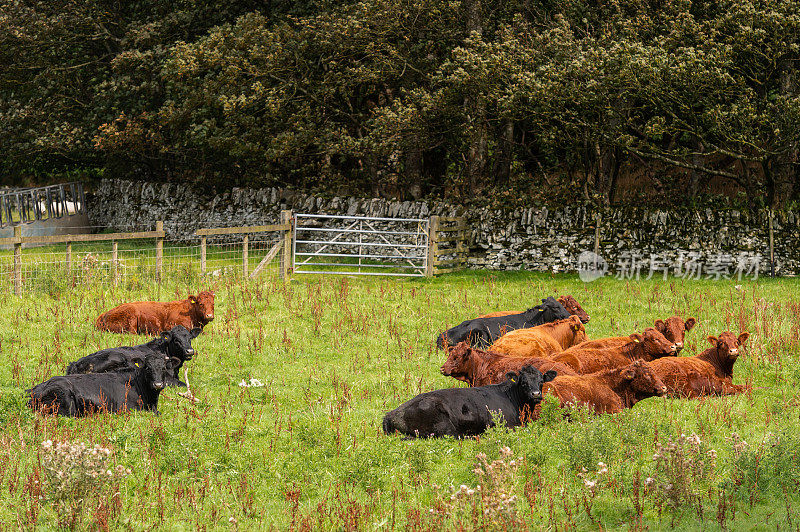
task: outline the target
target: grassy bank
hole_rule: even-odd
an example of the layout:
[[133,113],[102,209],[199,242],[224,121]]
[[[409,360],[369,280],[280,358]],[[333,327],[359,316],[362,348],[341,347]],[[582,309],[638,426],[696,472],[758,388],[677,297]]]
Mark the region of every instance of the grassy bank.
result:
[[[578,277],[523,273],[467,272],[430,279],[295,278],[286,286],[270,276],[255,282],[216,278],[206,283],[191,273],[160,288],[149,282],[97,285],[2,296],[0,306],[0,518],[3,528],[64,526],[186,530],[226,528],[400,529],[479,528],[593,528],[771,529],[800,526],[800,323],[800,281],[763,279],[753,282],[671,280],[579,282]],[[442,329],[483,312],[532,307],[543,296],[572,293],[592,317],[586,332],[592,338],[630,333],[674,314],[698,319],[700,324],[687,334],[685,356],[707,348],[706,336],[727,330],[752,333],[735,368],[735,383],[750,383],[757,389],[746,395],[698,400],[648,399],[619,415],[596,417],[577,412],[568,423],[551,404],[540,420],[520,430],[493,429],[479,439],[406,441],[381,434],[382,415],[422,391],[462,385],[438,373],[445,356],[435,349],[435,337]],[[24,389],[64,370],[66,363],[104,347],[143,343],[146,338],[97,332],[90,323],[102,311],[127,300],[166,299],[209,287],[217,289],[216,319],[194,343],[198,353],[189,364],[192,390],[201,400],[194,405],[170,389],[162,394],[159,415],[97,416],[86,420],[36,417],[25,405]],[[121,465],[132,473],[106,481],[85,480],[86,491],[57,490],[46,478],[48,452],[41,444],[45,440],[96,443],[113,451],[107,466]],[[255,378],[265,385],[245,388],[238,383]]]

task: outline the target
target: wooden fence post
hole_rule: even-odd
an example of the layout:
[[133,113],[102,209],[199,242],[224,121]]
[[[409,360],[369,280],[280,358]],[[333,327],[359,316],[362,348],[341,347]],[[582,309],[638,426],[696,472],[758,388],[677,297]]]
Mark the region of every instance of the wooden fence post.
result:
[[[159,235],[156,239],[156,279],[159,284],[163,281],[163,247],[164,237]],[[156,221],[156,231],[162,233],[163,233],[163,221]]]
[[435,267],[434,263],[438,252],[438,247],[437,243],[439,224],[439,216],[430,216],[429,223],[428,246],[427,265],[425,274],[428,278],[434,276],[435,272]]
[[21,239],[21,225],[16,225],[14,228],[14,236],[18,241],[14,243],[13,273],[14,277],[14,288],[16,296],[20,296],[22,292],[22,288],[21,263],[22,259],[21,255],[22,243],[18,240]]
[[207,243],[207,239],[206,235],[201,237],[200,252],[200,268],[201,274],[206,274],[206,263]]
[[67,242],[66,245],[66,265],[68,274],[72,273],[71,272],[72,266],[72,242]]
[[774,214],[773,209],[768,209],[769,217],[769,238],[770,260],[770,276],[773,277],[775,276],[774,245],[773,220]]
[[285,281],[289,281],[289,276],[292,271],[292,265],[291,263],[293,254],[292,243],[293,217],[293,212],[290,210],[282,210],[280,220],[281,224],[285,225],[288,224],[289,228],[284,231],[284,236],[282,260],[279,270],[279,278]]
[[247,278],[248,274],[248,270],[249,248],[249,235],[244,235],[243,242],[243,277]]
[[118,264],[118,241],[112,241],[112,252],[111,257],[112,269],[113,281],[114,285],[117,285],[119,280],[118,273],[119,275]]

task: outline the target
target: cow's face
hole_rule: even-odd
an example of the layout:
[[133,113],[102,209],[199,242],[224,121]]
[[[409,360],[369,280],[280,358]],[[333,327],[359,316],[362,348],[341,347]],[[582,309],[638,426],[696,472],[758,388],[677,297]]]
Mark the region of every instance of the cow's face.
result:
[[166,357],[157,356],[146,359],[145,370],[147,373],[147,381],[154,390],[159,391],[165,387],[167,380],[172,374],[172,370],[180,364],[180,360],[174,357]]
[[542,398],[542,386],[544,382],[548,382],[556,377],[556,372],[551,370],[543,374],[533,366],[525,366],[520,370],[519,374],[509,373],[506,377],[513,381],[517,380],[521,396],[528,402],[539,402]]
[[202,291],[197,296],[189,295],[188,299],[194,307],[195,311],[205,322],[211,322],[214,318],[214,303],[215,293],[212,291]]
[[676,351],[679,352],[683,349],[684,343],[685,333],[693,328],[696,324],[696,319],[691,317],[685,321],[676,315],[665,320],[657,320],[654,325],[657,330],[663,334],[666,339],[674,343],[676,347]]
[[586,335],[585,328],[581,320],[577,315],[574,315],[569,318],[571,324],[570,327],[574,334],[574,344],[578,344],[587,340]]
[[460,381],[468,382],[468,362],[472,351],[466,342],[461,342],[448,350],[448,357],[441,369],[441,373],[446,376],[450,376]]
[[654,396],[664,396],[667,392],[667,388],[657,375],[647,363],[641,360],[636,360],[631,365],[624,368],[622,376],[629,384],[630,388],[637,399],[642,399]]
[[181,325],[177,325],[168,332],[162,333],[162,337],[168,341],[168,352],[170,356],[178,357],[183,360],[190,360],[195,353],[190,341],[199,334],[200,328],[195,328],[190,331]]
[[735,360],[740,354],[739,348],[742,346],[749,337],[749,333],[745,332],[741,333],[738,337],[729,331],[725,331],[718,336],[720,337],[709,336],[708,338],[710,342],[717,350],[719,354]]
[[642,358],[646,360],[652,360],[666,356],[673,356],[677,355],[677,347],[655,328],[646,328],[642,335],[632,335],[632,337],[636,336],[642,344]]
[[558,302],[572,315],[578,317],[582,323],[587,323],[591,320],[589,316],[574,298],[573,296],[569,295],[558,297]]

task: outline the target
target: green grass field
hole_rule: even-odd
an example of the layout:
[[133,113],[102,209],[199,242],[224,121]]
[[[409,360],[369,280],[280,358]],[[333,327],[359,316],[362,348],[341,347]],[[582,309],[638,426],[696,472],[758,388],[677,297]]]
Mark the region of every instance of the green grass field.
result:
[[[798,529],[800,521],[800,283],[793,279],[736,281],[619,281],[608,278],[584,285],[573,275],[467,272],[428,280],[297,276],[286,286],[270,275],[253,282],[222,277],[204,280],[189,272],[157,286],[151,282],[101,283],[0,295],[0,529],[240,529],[373,530],[396,529],[620,529],[757,530]],[[735,382],[756,387],[749,395],[695,400],[651,398],[616,416],[591,416],[579,410],[567,422],[554,404],[545,405],[541,419],[519,430],[492,429],[478,439],[404,440],[381,433],[382,415],[422,391],[463,385],[438,373],[445,356],[435,348],[435,337],[444,328],[487,311],[528,308],[547,295],[574,294],[592,318],[586,333],[592,338],[632,333],[670,315],[695,316],[700,324],[687,334],[685,356],[706,348],[709,333],[750,331],[751,336],[735,368]],[[161,396],[159,416],[147,413],[67,419],[36,416],[27,408],[24,389],[64,371],[66,363],[102,348],[143,343],[147,338],[97,332],[91,322],[100,312],[125,301],[184,298],[188,291],[216,288],[216,319],[194,343],[198,353],[188,365],[191,385],[200,402],[195,405],[168,388]],[[52,452],[41,445],[46,441],[96,443],[113,451],[105,467],[124,466],[131,474],[104,480],[85,475],[86,465],[54,466]],[[239,382],[260,379],[264,387],[240,387]]]

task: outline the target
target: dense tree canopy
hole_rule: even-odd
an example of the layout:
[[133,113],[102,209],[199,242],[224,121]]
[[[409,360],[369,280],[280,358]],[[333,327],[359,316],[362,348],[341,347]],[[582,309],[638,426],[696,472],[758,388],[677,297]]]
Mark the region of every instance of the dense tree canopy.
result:
[[507,2],[419,0],[225,2],[151,1],[121,3],[104,0],[35,2],[0,0],[0,156],[5,180],[20,181],[67,175],[186,180],[200,184],[282,185],[330,192],[415,197],[426,195],[464,199],[480,197],[522,202],[583,201],[611,204],[645,197],[671,204],[701,202],[721,192],[750,206],[787,206],[800,199],[798,156],[800,133],[800,0],[512,0]]

